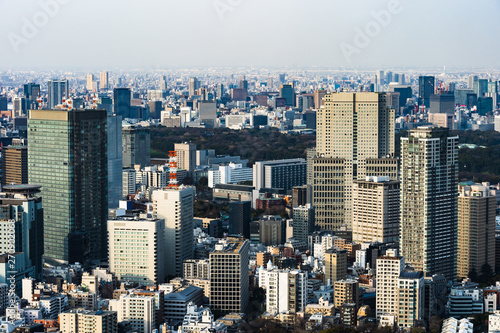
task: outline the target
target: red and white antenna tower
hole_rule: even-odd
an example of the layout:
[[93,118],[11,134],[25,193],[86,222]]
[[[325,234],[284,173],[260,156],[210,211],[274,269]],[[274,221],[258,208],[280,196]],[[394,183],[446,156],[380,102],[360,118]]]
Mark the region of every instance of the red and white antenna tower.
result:
[[169,154],[169,183],[167,187],[168,188],[173,188],[177,189],[179,185],[178,186],[177,173],[177,155],[176,151],[170,151]]
[[43,100],[40,95],[41,94],[38,94],[37,101],[38,105],[38,109],[42,109],[43,105]]

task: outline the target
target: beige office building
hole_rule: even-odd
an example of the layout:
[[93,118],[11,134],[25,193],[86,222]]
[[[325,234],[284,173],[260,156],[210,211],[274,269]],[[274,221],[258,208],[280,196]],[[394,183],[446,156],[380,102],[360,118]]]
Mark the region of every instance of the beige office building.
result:
[[398,290],[397,295],[393,295],[398,307],[397,314],[397,325],[401,329],[408,329],[414,327],[419,322],[424,320],[425,305],[424,300],[425,294],[424,277],[423,273],[419,271],[403,271],[397,280]]
[[363,179],[368,175],[373,176],[389,176],[392,180],[397,180],[397,161],[394,157],[394,110],[387,107],[386,97],[385,93],[358,92],[360,93],[343,92],[329,94],[324,97],[324,106],[317,110],[317,137],[316,154],[313,158],[313,173],[312,177],[313,195],[313,205],[315,209],[316,224],[325,229],[334,230],[344,224],[351,228],[352,224],[352,186],[354,180]]
[[325,251],[325,270],[324,281],[326,284],[329,280],[332,284],[336,281],[346,279],[347,273],[347,251],[334,248]]
[[390,181],[388,177],[366,177],[366,180],[355,180],[353,183],[353,242],[360,243],[366,243],[377,242],[386,243],[399,241],[400,205],[400,181]]
[[154,286],[160,283],[164,282],[166,265],[164,260],[160,258],[166,257],[164,236],[165,221],[162,219],[137,219],[130,217],[120,217],[113,220],[108,220],[107,226],[108,232],[109,268],[121,282],[135,282],[141,285]]
[[357,280],[347,279],[349,280],[341,280],[333,282],[334,288],[334,305],[337,310],[341,310],[342,304],[347,303],[351,303],[356,305],[356,309],[359,305],[359,284]]
[[481,274],[481,268],[484,264],[488,264],[494,271],[495,267],[495,234],[496,196],[494,196],[488,186],[468,182],[459,184],[458,208],[457,263],[457,279],[467,278],[470,272],[474,270],[478,275]]
[[60,330],[63,333],[93,333],[97,332],[104,333],[118,333],[117,318],[117,312],[113,311],[101,311],[71,310],[72,311],[64,312],[59,314]]
[[179,144],[175,144],[174,149],[177,155],[177,165],[178,169],[187,170],[189,175],[192,175],[196,167],[196,145],[191,143],[183,143]]

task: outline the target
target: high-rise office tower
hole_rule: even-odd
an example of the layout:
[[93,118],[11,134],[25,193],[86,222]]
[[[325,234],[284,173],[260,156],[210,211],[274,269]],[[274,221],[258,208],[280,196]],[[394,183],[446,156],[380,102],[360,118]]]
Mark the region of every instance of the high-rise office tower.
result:
[[153,207],[153,217],[165,220],[165,256],[166,268],[165,275],[173,277],[178,277],[182,276],[183,269],[182,265],[184,260],[192,259],[193,253],[193,220],[194,188],[182,186],[178,188],[155,190],[152,195]]
[[325,268],[324,283],[327,283],[329,280],[332,284],[336,281],[346,279],[347,273],[347,251],[334,248],[325,251]]
[[13,106],[12,111],[12,117],[14,118],[18,117],[21,117],[26,114],[27,110],[27,106],[26,99],[25,97],[13,97],[12,102]]
[[358,93],[343,92],[325,95],[325,106],[318,110],[317,119],[317,140],[315,156],[312,160],[313,175],[312,179],[313,193],[313,202],[316,224],[325,229],[334,230],[345,224],[350,228],[352,224],[352,185],[354,180],[363,179],[367,176],[388,176],[392,180],[397,180],[397,161],[394,157],[394,110],[387,107],[385,93],[362,92]]
[[63,95],[67,99],[69,96],[69,87],[68,80],[57,80],[53,79],[48,81],[48,108],[53,109],[57,105],[62,104]]
[[476,79],[478,80],[474,80],[473,85],[474,92],[477,96],[479,98],[484,96],[484,95],[488,90],[488,80],[486,79]]
[[106,238],[108,168],[106,123],[107,117],[105,110],[31,110],[28,121],[28,139],[29,143],[28,158],[28,183],[42,185],[41,194],[44,201],[44,213],[45,257],[60,262],[84,262],[88,259],[99,259],[107,257]]
[[94,83],[94,75],[92,74],[87,74],[86,83],[86,89],[89,91],[93,91]]
[[304,242],[306,245],[308,242],[308,236],[314,229],[314,208],[309,204],[305,204],[307,205],[293,207],[293,238],[300,241]]
[[107,120],[108,155],[108,208],[114,208],[118,207],[118,203],[122,196],[122,173],[123,166],[122,141],[122,118],[119,116],[108,115]]
[[249,297],[249,273],[248,262],[249,241],[237,238],[229,238],[222,240],[216,245],[214,250],[209,254],[210,264],[210,307],[211,309],[227,313],[232,312],[240,313],[245,312],[248,305]]
[[40,94],[40,86],[39,84],[31,83],[27,83],[29,84],[24,84],[23,87],[24,95],[26,99],[26,109],[31,109],[31,108],[35,109],[38,108],[38,104],[37,99]]
[[224,93],[224,85],[221,83],[220,82],[217,86],[216,95],[217,95],[217,99],[219,100],[223,97]]
[[200,87],[200,81],[195,77],[193,77],[189,79],[189,96],[194,96],[196,93],[196,89],[197,91]]
[[161,112],[163,107],[162,106],[162,102],[158,100],[154,100],[152,101],[148,101],[148,106],[150,114],[151,117],[157,119],[161,119]]
[[405,266],[405,259],[401,257],[391,256],[382,256],[377,259],[376,270],[377,285],[376,286],[376,316],[379,321],[382,316],[397,316],[398,306],[398,302],[396,302],[398,295],[399,288],[398,283],[398,279]]
[[383,70],[378,70],[376,73],[376,79],[377,77],[376,84],[379,86],[381,86],[385,84],[385,75]]
[[367,180],[355,180],[353,184],[353,220],[352,224],[353,234],[353,241],[357,243],[370,243],[375,242],[386,243],[399,241],[400,187],[399,181],[392,181],[387,177],[367,177]]
[[495,271],[495,226],[496,204],[496,197],[487,186],[470,182],[459,183],[458,210],[458,219],[457,252],[456,260],[457,268],[457,279],[468,278],[470,272],[474,271],[477,275],[481,274],[483,264],[487,264]]
[[141,168],[151,165],[150,131],[148,127],[134,126],[127,126],[122,128],[122,146],[123,168],[133,168],[136,164],[141,166]]
[[24,254],[25,268],[34,267],[34,272],[33,277],[40,280],[43,276],[43,267],[42,256],[44,252],[44,214],[42,204],[42,199],[39,195],[40,190],[40,186],[34,185],[7,185],[2,188],[0,196],[0,234],[6,237],[0,238],[0,253],[10,253],[9,246],[10,240],[5,236],[9,234],[8,230],[10,227],[8,220],[15,220],[15,252],[21,252]]
[[195,170],[196,166],[196,145],[191,143],[184,143],[178,144],[174,144],[174,149],[177,155],[177,165],[179,169],[187,170],[189,175]]
[[248,90],[248,82],[245,77],[246,76],[242,76],[239,83],[239,88],[242,89]]
[[420,127],[410,131],[409,136],[401,139],[401,210],[400,243],[401,255],[417,270],[422,271],[427,275],[441,274],[450,280],[455,277],[456,234],[457,218],[458,136],[450,136],[449,130],[444,128]]
[[250,238],[251,207],[251,201],[240,201],[236,202],[229,202],[229,235],[241,235],[248,239]]
[[286,100],[285,105],[291,107],[295,106],[295,93],[293,84],[282,84],[284,85],[280,85],[279,93],[279,97],[284,99]]
[[107,225],[109,264],[110,271],[121,281],[125,281],[148,286],[154,286],[164,282],[165,276],[165,260],[161,259],[167,256],[164,239],[165,223],[164,219],[138,219],[132,218],[120,217],[113,220],[108,220]]
[[7,111],[8,109],[8,101],[7,96],[4,96],[0,95],[0,111]]
[[2,168],[2,185],[11,184],[28,184],[28,146],[9,146],[2,148],[2,158],[1,162]]
[[477,81],[478,80],[478,76],[476,75],[469,75],[468,79],[467,88],[469,89],[473,89],[474,87],[474,81]]
[[430,96],[435,93],[435,77],[433,76],[419,76],[419,104],[420,106],[424,105],[427,110],[430,106]]
[[106,71],[102,71],[100,74],[100,85],[101,89],[108,89],[109,87],[109,73]]
[[113,96],[113,100],[114,114],[120,116],[124,119],[125,118],[131,118],[131,92],[129,88],[115,88],[113,91],[114,95]]

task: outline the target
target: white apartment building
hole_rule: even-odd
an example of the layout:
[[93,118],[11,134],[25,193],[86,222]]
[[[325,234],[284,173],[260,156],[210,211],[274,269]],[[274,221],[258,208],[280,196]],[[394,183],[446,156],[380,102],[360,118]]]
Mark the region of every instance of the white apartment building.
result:
[[377,258],[376,277],[377,281],[376,286],[376,316],[379,321],[382,316],[397,316],[398,306],[397,302],[395,300],[397,297],[399,289],[398,283],[398,279],[405,266],[405,261],[403,257],[384,256]]
[[266,268],[262,267],[259,268],[259,287],[266,289],[266,311],[273,314],[282,313],[293,313],[305,311],[307,303],[307,273],[296,269],[292,270],[280,270],[276,268],[269,262]]
[[227,165],[220,165],[218,170],[208,170],[208,186],[211,188],[218,184],[236,184],[245,181],[253,181],[253,169],[246,167],[239,163],[230,163]]
[[109,301],[109,305],[108,307],[109,311],[117,311],[117,322],[128,321],[131,323],[132,330],[143,333],[147,333],[152,332],[156,325],[155,304],[155,297],[151,296],[146,296],[134,294],[130,294],[126,295],[121,295],[119,299],[114,299]]
[[192,258],[193,252],[193,210],[194,196],[195,192],[193,187],[181,186],[177,188],[155,190],[152,195],[153,207],[153,217],[160,219],[164,219],[165,226],[164,230],[165,236],[165,254],[164,258],[165,266],[165,275],[174,277],[183,275],[183,261]]

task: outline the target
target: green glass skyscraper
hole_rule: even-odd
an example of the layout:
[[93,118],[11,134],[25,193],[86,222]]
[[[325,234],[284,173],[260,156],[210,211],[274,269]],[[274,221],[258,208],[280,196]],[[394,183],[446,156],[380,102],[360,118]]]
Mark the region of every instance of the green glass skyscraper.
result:
[[106,132],[107,114],[105,110],[31,110],[28,121],[28,139],[30,143],[28,151],[28,171],[30,184],[42,185],[41,195],[44,201],[44,252],[46,259],[58,262],[82,262],[106,257],[107,184],[107,137]]

